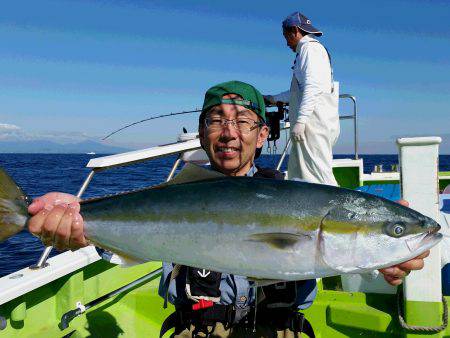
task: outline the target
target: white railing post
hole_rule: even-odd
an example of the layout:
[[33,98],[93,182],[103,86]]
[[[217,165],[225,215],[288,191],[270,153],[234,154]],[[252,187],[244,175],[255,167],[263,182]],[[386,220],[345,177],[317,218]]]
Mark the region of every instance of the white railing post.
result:
[[[439,222],[439,186],[438,175],[439,145],[442,139],[438,137],[419,137],[415,138],[401,138],[396,141],[399,148],[401,174],[400,172],[402,198],[409,202],[410,207]],[[440,244],[432,249],[429,257],[425,259],[425,267],[419,271],[413,271],[404,281],[404,309],[406,322],[410,325],[424,325],[429,326],[441,324],[440,310],[442,297],[441,264]]]

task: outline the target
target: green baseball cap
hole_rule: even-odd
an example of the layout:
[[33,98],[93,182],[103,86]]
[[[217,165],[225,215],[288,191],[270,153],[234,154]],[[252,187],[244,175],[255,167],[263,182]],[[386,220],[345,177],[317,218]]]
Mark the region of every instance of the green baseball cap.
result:
[[[207,90],[205,97],[201,115],[202,116],[212,107],[223,103],[228,104],[234,104],[246,107],[254,112],[263,119],[264,123],[266,120],[264,99],[262,95],[256,88],[249,84],[239,81],[230,81],[222,83],[216,85]],[[236,94],[243,98],[241,99],[222,99],[225,94]]]

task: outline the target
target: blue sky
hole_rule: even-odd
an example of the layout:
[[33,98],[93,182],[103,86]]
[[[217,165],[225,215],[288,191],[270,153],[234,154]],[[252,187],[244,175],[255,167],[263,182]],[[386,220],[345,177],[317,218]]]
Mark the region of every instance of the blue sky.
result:
[[[336,1],[305,2],[289,1],[16,1],[3,2],[0,21],[0,140],[16,136],[32,139],[44,138],[64,142],[86,139],[98,139],[125,124],[153,115],[192,109],[201,106],[205,90],[215,83],[235,79],[252,83],[264,93],[276,93],[289,87],[293,54],[285,45],[281,32],[281,21],[288,14],[299,9],[325,32],[322,40],[332,54],[336,80],[340,81],[341,93],[350,93],[357,96],[360,110],[360,135],[363,153],[395,152],[394,139],[399,136],[438,135],[450,140],[450,2],[446,0]],[[113,137],[111,143],[138,147],[173,141],[183,126],[192,131],[196,129],[196,114],[143,124]],[[351,149],[351,123],[343,121],[342,133],[336,152],[345,152]],[[450,155],[450,142],[446,141],[441,151]],[[349,113],[349,105],[343,104],[341,114]]]

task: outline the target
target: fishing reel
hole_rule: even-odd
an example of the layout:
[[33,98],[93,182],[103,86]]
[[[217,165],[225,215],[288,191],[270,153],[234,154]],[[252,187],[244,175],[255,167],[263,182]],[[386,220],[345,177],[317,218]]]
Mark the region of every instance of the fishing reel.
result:
[[269,154],[275,154],[277,150],[276,142],[280,137],[281,126],[281,121],[286,121],[288,112],[287,105],[281,102],[277,102],[276,106],[271,106],[267,108],[276,107],[276,110],[268,111],[266,109],[266,121],[269,128],[269,136],[267,140],[268,144],[267,150]]

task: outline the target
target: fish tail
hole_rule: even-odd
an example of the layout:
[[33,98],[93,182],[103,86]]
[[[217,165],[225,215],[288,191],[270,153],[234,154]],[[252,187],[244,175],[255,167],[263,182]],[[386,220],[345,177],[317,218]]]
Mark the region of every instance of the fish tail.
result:
[[26,227],[26,223],[28,218],[28,213],[27,209],[32,200],[25,194],[23,192],[9,175],[0,167],[0,243],[19,232]]

